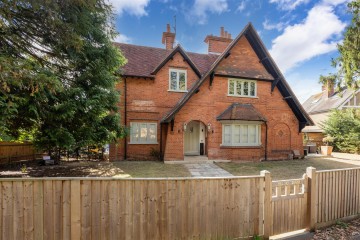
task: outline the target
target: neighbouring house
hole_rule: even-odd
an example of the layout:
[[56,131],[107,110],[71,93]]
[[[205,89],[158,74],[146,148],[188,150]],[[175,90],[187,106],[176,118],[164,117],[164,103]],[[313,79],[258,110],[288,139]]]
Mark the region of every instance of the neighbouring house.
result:
[[293,150],[298,150],[302,156],[303,151],[301,130],[307,125],[313,124],[311,119],[304,110],[266,49],[253,26],[250,22],[238,36],[232,39],[231,35],[221,27],[219,36],[208,35],[205,39],[208,49],[207,55],[185,51],[180,45],[174,47],[175,35],[167,24],[167,31],[163,33],[162,42],[165,46],[165,49],[120,43],[116,43],[128,60],[122,71],[122,82],[117,86],[121,92],[120,111],[123,124],[130,127],[130,136],[110,146],[110,160],[135,159],[152,159],[156,156],[161,156],[164,161],[184,160],[189,156],[200,155],[199,159],[254,161],[280,159],[287,159]]
[[333,85],[331,83],[322,86],[322,91],[309,97],[303,104],[304,108],[314,122],[315,126],[306,126],[302,131],[304,134],[304,140],[314,143],[318,147],[322,144],[322,140],[325,136],[322,127],[322,125],[327,119],[332,110],[338,109],[353,108],[360,108],[360,90],[356,91],[347,88],[343,88],[339,91],[336,92]]

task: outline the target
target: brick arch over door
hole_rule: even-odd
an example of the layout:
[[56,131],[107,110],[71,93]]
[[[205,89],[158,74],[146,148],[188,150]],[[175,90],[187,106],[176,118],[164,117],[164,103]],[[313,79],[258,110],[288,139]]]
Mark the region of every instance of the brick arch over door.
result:
[[272,150],[279,152],[286,152],[291,150],[291,133],[290,129],[288,125],[284,123],[278,123],[273,127],[272,132],[273,148]]

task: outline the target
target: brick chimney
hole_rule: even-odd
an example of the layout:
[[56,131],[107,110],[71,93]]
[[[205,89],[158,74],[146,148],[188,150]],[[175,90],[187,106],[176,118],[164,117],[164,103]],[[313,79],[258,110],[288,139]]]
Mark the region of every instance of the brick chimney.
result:
[[169,50],[173,49],[174,41],[175,43],[175,33],[172,33],[170,28],[170,24],[167,24],[167,27],[166,32],[163,32],[162,39],[162,43],[165,44],[166,49]]
[[232,41],[231,34],[224,30],[224,27],[221,27],[220,30],[220,36],[207,35],[204,41],[204,42],[208,44],[208,53],[221,54]]
[[334,88],[334,84],[329,81],[328,81],[326,85],[324,84],[322,85],[322,89],[323,93],[325,90],[325,95],[327,98],[331,97],[334,93],[335,92]]

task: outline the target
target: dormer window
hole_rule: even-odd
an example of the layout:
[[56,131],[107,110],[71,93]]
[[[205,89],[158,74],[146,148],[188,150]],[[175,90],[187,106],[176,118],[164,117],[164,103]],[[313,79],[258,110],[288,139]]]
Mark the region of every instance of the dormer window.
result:
[[252,80],[234,79],[229,79],[228,82],[228,96],[248,97],[256,97],[257,95],[257,86],[256,81]]
[[169,91],[184,92],[188,91],[187,90],[187,72],[186,70],[178,69],[170,69],[169,72]]

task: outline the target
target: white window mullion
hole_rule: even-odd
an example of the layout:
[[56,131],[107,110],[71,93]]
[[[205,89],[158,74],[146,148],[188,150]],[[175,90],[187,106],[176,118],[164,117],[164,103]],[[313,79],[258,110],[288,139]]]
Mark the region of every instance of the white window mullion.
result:
[[130,143],[135,144],[157,144],[157,124],[155,123],[135,122],[131,122],[130,125],[131,134],[130,137]]
[[259,146],[261,143],[261,124],[255,124],[251,123],[247,124],[246,123],[244,124],[223,124],[222,127],[223,131],[222,136],[222,144],[225,146]]
[[[169,91],[174,91],[183,92],[187,90],[187,71],[182,69],[169,69]],[[180,79],[183,78],[182,80]]]
[[[231,79],[228,79],[228,95],[231,96],[250,97],[256,97],[257,95],[257,84],[255,80],[232,79]],[[246,89],[246,93],[245,90],[245,85],[247,86]]]

